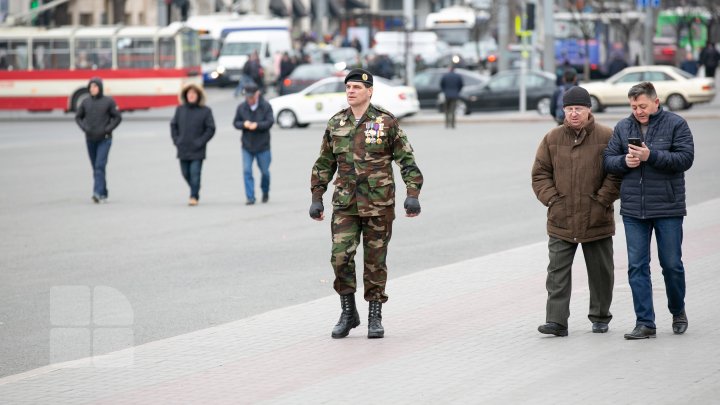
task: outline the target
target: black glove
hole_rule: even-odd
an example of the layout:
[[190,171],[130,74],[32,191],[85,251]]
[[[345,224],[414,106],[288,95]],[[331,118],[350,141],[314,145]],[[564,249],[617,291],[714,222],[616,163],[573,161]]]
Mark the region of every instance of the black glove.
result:
[[407,214],[418,214],[422,211],[421,210],[420,204],[418,199],[414,197],[407,197],[404,203],[404,207],[406,211]]
[[309,210],[309,214],[311,218],[315,219],[319,219],[324,210],[323,202],[319,201],[315,201],[317,202],[312,202],[312,203]]

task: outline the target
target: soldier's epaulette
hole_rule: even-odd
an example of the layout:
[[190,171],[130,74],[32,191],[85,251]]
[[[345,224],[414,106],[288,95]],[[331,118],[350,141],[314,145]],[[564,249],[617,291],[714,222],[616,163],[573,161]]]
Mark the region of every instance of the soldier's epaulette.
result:
[[373,104],[373,107],[380,112],[389,116],[393,119],[395,119],[395,117],[391,112],[384,108],[378,105]]
[[347,115],[347,112],[349,108],[350,107],[342,109],[336,113],[332,116],[332,119],[341,119]]

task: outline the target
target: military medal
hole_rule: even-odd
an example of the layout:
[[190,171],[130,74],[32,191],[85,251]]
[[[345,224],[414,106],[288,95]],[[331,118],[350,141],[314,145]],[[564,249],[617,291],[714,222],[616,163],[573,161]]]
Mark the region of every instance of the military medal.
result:
[[365,124],[366,128],[365,132],[366,138],[366,143],[370,144],[375,142],[375,133],[373,130],[373,123],[371,122],[366,122]]

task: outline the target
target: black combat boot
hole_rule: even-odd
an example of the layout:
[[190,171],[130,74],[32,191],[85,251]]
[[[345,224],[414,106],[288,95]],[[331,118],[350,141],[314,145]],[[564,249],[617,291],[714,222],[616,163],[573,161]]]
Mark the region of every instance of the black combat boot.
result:
[[340,295],[342,312],[339,320],[333,329],[331,334],[332,338],[343,338],[347,336],[352,328],[354,328],[360,325],[360,321],[359,314],[356,307],[354,296],[354,294]]
[[384,338],[384,329],[381,323],[382,317],[382,303],[378,301],[369,301],[368,332],[368,338]]

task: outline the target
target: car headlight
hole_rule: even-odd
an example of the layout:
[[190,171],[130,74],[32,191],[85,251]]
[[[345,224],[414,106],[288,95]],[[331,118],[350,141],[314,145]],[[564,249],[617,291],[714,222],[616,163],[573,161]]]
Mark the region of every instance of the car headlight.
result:
[[216,73],[219,75],[221,75],[225,73],[226,72],[226,68],[223,66],[221,65],[216,68]]

